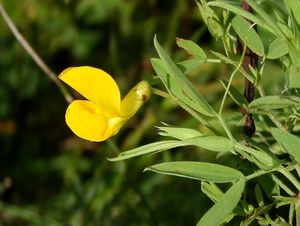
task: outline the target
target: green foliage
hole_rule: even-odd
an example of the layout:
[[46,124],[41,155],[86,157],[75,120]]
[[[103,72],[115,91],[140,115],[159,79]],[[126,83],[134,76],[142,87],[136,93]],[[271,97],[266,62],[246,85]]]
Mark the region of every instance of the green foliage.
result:
[[[169,161],[150,166],[145,169],[161,174],[176,176],[192,179],[201,180],[202,191],[215,203],[202,217],[196,225],[205,225],[216,226],[221,224],[236,225],[234,221],[245,226],[254,223],[261,225],[291,225],[300,223],[298,201],[293,197],[300,191],[299,138],[290,132],[299,134],[299,99],[298,95],[300,47],[298,42],[299,34],[299,27],[295,14],[299,1],[288,1],[277,4],[275,9],[270,11],[270,6],[267,1],[257,2],[253,0],[246,1],[254,11],[246,10],[230,2],[201,0],[197,2],[200,13],[212,36],[218,40],[221,39],[225,53],[209,50],[218,59],[210,58],[210,54],[204,51],[202,47],[192,41],[177,38],[177,45],[192,57],[193,62],[189,59],[181,61],[189,63],[175,63],[164,50],[155,37],[154,44],[160,59],[152,59],[151,63],[170,96],[165,96],[172,99],[205,127],[198,133],[193,129],[174,127],[158,127],[164,132],[159,132],[160,135],[178,139],[178,143],[195,146],[219,153],[217,162],[228,156],[240,155],[245,161],[241,166],[233,168],[225,160],[220,163],[210,163],[199,161]],[[220,81],[225,90],[218,112],[204,96],[198,94],[194,85],[188,78],[190,70],[204,67],[204,63],[229,64],[234,68],[232,72],[226,71],[228,81]],[[244,118],[241,114],[239,120],[229,122],[224,112],[228,93],[234,105],[241,108],[246,117],[253,117],[256,124],[257,132],[253,137],[239,136],[240,130],[228,125],[232,124],[238,126]],[[233,84],[237,78],[236,73],[251,81],[258,91],[255,99],[250,103]],[[154,143],[120,153],[114,160],[120,160],[146,154],[153,154],[173,148],[172,145],[160,147],[156,146],[155,150],[148,151]],[[270,65],[274,65],[273,60],[283,68],[283,72],[281,76],[286,75],[286,83],[282,80],[277,80],[282,90],[278,87],[277,91],[266,94],[272,88],[264,81],[274,79],[272,74],[268,74],[265,69]],[[281,207],[289,205],[289,214],[284,213],[277,218],[274,214],[274,207]],[[224,190],[214,183],[230,183],[229,188]],[[253,63],[248,59],[253,54],[257,54],[257,62]],[[237,38],[245,47],[238,45]],[[199,60],[198,66],[195,60]]]
[[[153,87],[153,93],[163,97],[153,96],[147,107],[116,136],[105,143],[97,144],[82,141],[68,132],[63,120],[63,116],[66,105],[54,86],[33,63],[31,57],[25,54],[19,45],[6,29],[0,30],[1,52],[0,101],[1,170],[0,177],[0,224],[7,225],[125,225],[196,225],[200,226],[237,225],[300,225],[299,193],[300,189],[299,140],[300,35],[299,0],[271,1],[246,0],[254,12],[240,8],[240,2],[228,1],[201,1],[190,3],[186,1],[111,1],[80,1],[72,0],[59,2],[28,0],[17,4],[16,0],[5,3],[8,12],[24,35],[56,73],[69,66],[87,64],[100,67],[115,75],[123,92],[138,80],[147,79]],[[242,93],[245,78],[255,85],[255,99],[250,103]],[[243,130],[245,119],[247,124],[252,116],[256,126],[256,131],[251,138]],[[245,59],[249,57],[250,49],[259,56],[257,65],[245,65]],[[153,126],[163,122],[163,126],[157,126],[160,139],[154,132]],[[148,58],[152,57],[154,48],[159,56],[145,63]],[[217,40],[204,39],[208,34],[206,30]],[[245,46],[238,45],[238,40]]]
[[225,219],[227,215],[231,213],[231,212],[235,207],[239,201],[242,195],[244,188],[245,184],[245,180],[246,179],[242,178],[241,179],[234,183],[230,189],[224,193],[218,202],[212,207],[205,214],[197,224],[197,226],[212,225],[219,225],[224,222],[224,217]]
[[286,131],[282,130],[278,128],[272,128],[271,130],[272,134],[279,144],[282,145],[286,152],[290,154],[290,156],[294,158],[297,162],[300,162],[300,154],[298,150],[300,143],[300,139],[297,137],[291,134]]
[[182,177],[199,180],[208,181],[212,182],[219,183],[233,182],[243,177],[243,174],[235,169],[215,164],[202,162],[182,161],[175,162],[169,162],[153,165],[145,169],[145,171],[149,170],[157,173],[177,176]]
[[232,26],[236,33],[247,46],[248,47],[254,52],[260,56],[264,56],[264,47],[262,42],[259,36],[249,22],[246,21],[243,17],[239,16],[235,16],[232,20]]

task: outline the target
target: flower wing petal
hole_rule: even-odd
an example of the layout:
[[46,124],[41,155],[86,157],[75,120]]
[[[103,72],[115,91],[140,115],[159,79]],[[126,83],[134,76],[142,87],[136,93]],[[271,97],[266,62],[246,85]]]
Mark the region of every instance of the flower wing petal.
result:
[[106,134],[108,123],[107,119],[105,118],[98,107],[94,102],[85,100],[76,100],[71,103],[68,107],[65,116],[67,124],[74,133],[78,136],[84,139],[92,141],[102,141],[108,138]]
[[116,83],[111,76],[102,70],[97,68],[86,66],[82,66],[78,67],[71,67],[64,70],[58,77],[82,95],[89,100],[94,102],[99,108],[103,109],[103,112],[112,115],[120,113],[120,104],[121,100],[120,93],[119,89]]

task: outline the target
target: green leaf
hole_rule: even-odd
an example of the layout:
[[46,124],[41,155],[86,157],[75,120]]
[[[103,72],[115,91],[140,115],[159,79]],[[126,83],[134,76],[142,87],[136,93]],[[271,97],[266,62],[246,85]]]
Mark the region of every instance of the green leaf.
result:
[[201,191],[205,194],[215,203],[219,201],[224,193],[222,191],[218,186],[214,183],[203,181],[201,181]]
[[[170,80],[177,86],[177,90],[172,90],[172,87],[168,87],[172,93],[193,109],[202,114],[211,117],[218,115],[213,109],[207,102],[199,93],[191,83],[176,65],[166,53],[160,45],[155,36],[154,40],[154,44],[159,56],[160,56],[161,60],[165,67],[168,73],[168,75],[166,78],[162,77],[161,78],[165,86],[169,86],[168,84]],[[180,90],[177,94],[178,88]],[[159,76],[163,76],[160,73]]]
[[233,144],[231,140],[225,137],[219,136],[209,136],[205,137],[203,136],[201,137],[194,138],[192,139],[186,140],[183,142],[187,142],[187,145],[195,145],[202,148],[212,151],[219,152],[231,152],[233,149]]
[[198,59],[190,59],[188,60],[182,61],[177,63],[178,69],[179,67],[181,71],[185,74],[187,74],[200,67],[203,63],[204,62]]
[[201,114],[197,112],[193,109],[193,105],[190,101],[186,96],[182,94],[182,91],[178,83],[173,76],[170,76],[166,68],[160,59],[155,58],[151,58],[151,63],[154,69],[170,94],[174,101],[176,102],[184,109],[188,112],[200,122],[200,123],[208,128],[216,134],[220,134],[219,130],[215,128],[215,126],[210,123],[210,117]]
[[232,185],[231,187],[213,207],[209,209],[209,211],[204,214],[204,215],[197,224],[197,226],[217,226],[221,224],[227,216],[228,214],[232,212],[235,207],[238,203],[242,195],[244,189],[245,183],[245,179],[243,176],[242,178]]
[[274,30],[273,33],[278,34],[276,35],[284,40],[285,40],[285,36],[280,29],[273,18],[258,4],[253,0],[246,0],[247,2],[256,13],[263,19],[265,24],[266,24]]
[[200,0],[201,2],[201,3],[196,1],[197,4],[201,15],[203,19],[203,20],[207,26],[208,29],[212,36],[217,39],[223,36],[224,36],[224,30],[222,26],[219,21],[221,21],[220,20],[216,14],[214,12],[208,5],[205,0]]
[[285,41],[286,39],[286,42],[295,43],[295,37],[293,32],[291,28],[288,24],[285,23],[287,22],[277,22],[277,24],[280,29],[285,36],[286,37]]
[[149,167],[144,170],[148,170],[153,171],[157,173],[183,177],[191,179],[202,180],[209,181],[217,183],[222,183],[233,182],[243,177],[243,174],[239,171],[232,168],[216,164],[210,163],[201,162],[183,161],[178,161],[176,162],[168,162],[155,165]]
[[258,176],[258,181],[265,193],[270,199],[274,199],[273,198],[272,196],[281,194],[280,193],[280,188],[278,184],[273,180],[272,174],[266,174],[259,177]]
[[288,153],[299,163],[300,163],[300,153],[299,149],[300,145],[300,138],[288,132],[278,128],[271,128],[271,132],[273,136],[276,140],[286,151]]
[[260,184],[256,184],[255,189],[255,194],[256,200],[259,206],[263,206],[264,205],[264,201],[262,191],[259,185]]
[[265,55],[264,54],[264,47],[262,42],[259,36],[251,24],[242,17],[237,15],[232,20],[232,26],[237,34],[246,45],[248,47],[254,52],[261,56]]
[[[237,104],[242,107],[246,107],[248,106],[248,102],[247,99],[235,88],[236,87],[230,86],[229,90],[229,94],[236,104]],[[220,80],[222,81],[220,81],[224,88],[226,89],[227,85],[228,87],[228,82],[224,81]]]
[[237,150],[242,150],[252,156],[250,157],[252,158],[248,158],[248,160],[254,163],[260,168],[264,170],[269,170],[274,168],[278,166],[280,162],[279,161],[277,157],[271,152],[268,149],[266,150],[256,147],[258,150],[251,147],[246,146],[238,143],[235,143],[234,148]]
[[156,127],[160,130],[159,134],[163,136],[167,136],[179,139],[180,140],[185,140],[191,138],[199,137],[205,135],[200,132],[196,130],[188,128],[172,127]]
[[300,51],[296,49],[293,45],[289,44],[288,46],[289,50],[289,54],[292,61],[294,65],[300,68]]
[[152,143],[145,145],[120,153],[117,157],[113,158],[109,158],[110,161],[118,161],[127,159],[142,155],[148,154],[152,154],[177,147],[179,147],[191,145],[200,147],[211,151],[220,152],[229,152],[233,150],[233,145],[231,141],[227,138],[219,136],[213,136],[205,137],[197,137],[184,140],[173,140],[161,141]]
[[168,140],[164,141],[160,141],[152,143],[135,148],[124,152],[121,152],[117,157],[113,158],[108,158],[109,161],[118,161],[127,159],[142,155],[149,154],[170,149],[177,147],[184,146],[184,144],[182,141],[176,140]]
[[251,111],[264,110],[269,110],[285,108],[290,107],[295,107],[300,106],[300,104],[292,100],[284,98],[280,96],[264,96],[266,97],[261,97],[256,99],[249,104],[249,108]]
[[289,52],[288,46],[286,42],[280,39],[275,39],[270,43],[267,55],[268,60],[269,59],[276,59],[281,57],[285,55]]
[[284,1],[286,6],[286,7],[292,14],[295,19],[296,23],[300,26],[300,16],[299,11],[300,13],[300,4],[299,0],[286,0]]
[[199,45],[194,42],[190,40],[180,39],[182,38],[177,38],[176,41],[177,45],[182,48],[184,49],[190,54],[203,62],[207,59],[205,58],[207,58],[205,53]]
[[227,3],[223,1],[211,1],[207,4],[210,6],[214,6],[222,8],[232,12],[243,17],[248,20],[254,23],[268,31],[272,33],[274,33],[274,30],[262,20],[258,17],[252,13],[249,12],[241,8],[239,5],[237,6]]
[[288,71],[289,81],[289,88],[300,88],[300,71],[299,67],[297,67],[293,65],[291,65]]

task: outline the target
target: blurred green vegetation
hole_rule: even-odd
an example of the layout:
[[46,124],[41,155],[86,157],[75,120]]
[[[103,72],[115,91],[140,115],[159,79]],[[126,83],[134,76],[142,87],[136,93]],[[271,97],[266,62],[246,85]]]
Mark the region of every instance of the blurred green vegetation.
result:
[[[178,126],[189,126],[195,128],[200,126],[175,104],[153,95],[151,99],[135,117],[128,122],[118,135],[103,143],[93,143],[84,141],[72,134],[63,120],[67,104],[56,86],[38,67],[13,36],[1,18],[0,23],[0,199],[0,225],[45,225],[100,226],[137,225],[141,226],[194,225],[212,203],[201,193],[200,182],[142,172],[146,166],[163,161],[180,159],[209,161],[213,158],[212,154],[199,150],[185,152],[181,149],[152,156],[114,163],[107,161],[107,157],[116,156],[118,152],[159,139],[155,126],[163,122]],[[148,59],[156,55],[152,40],[156,33],[166,50],[171,51],[178,60],[184,60],[185,55],[175,45],[175,38],[180,37],[197,41],[205,50],[213,46],[216,50],[221,44],[211,41],[207,28],[203,25],[195,1],[139,0],[22,0],[3,1],[7,11],[21,32],[50,67],[58,74],[64,69],[70,66],[88,65],[104,69],[116,79],[123,95],[140,80],[150,78],[153,72]],[[200,91],[214,107],[220,104],[223,88],[216,79],[224,79],[230,66],[204,65],[190,75]],[[239,113],[227,112],[235,125],[243,116]],[[282,73],[278,68],[270,67],[270,71],[275,76]],[[236,81],[235,87],[242,87],[243,78]],[[273,76],[272,84],[276,82]]]

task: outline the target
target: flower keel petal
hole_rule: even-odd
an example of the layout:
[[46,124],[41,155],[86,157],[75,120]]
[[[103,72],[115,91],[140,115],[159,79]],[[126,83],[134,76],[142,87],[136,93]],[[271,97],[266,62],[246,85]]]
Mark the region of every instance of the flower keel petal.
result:
[[131,117],[137,112],[144,102],[148,100],[151,94],[150,87],[149,83],[146,81],[141,81],[131,89],[127,95],[125,96],[121,102],[121,116],[126,118],[130,118]]
[[107,129],[108,123],[107,119],[105,118],[96,104],[90,101],[84,100],[76,100],[71,103],[67,109],[65,117],[66,117],[66,123],[75,134],[80,137],[87,140],[94,141],[102,141],[108,138],[105,134]]

